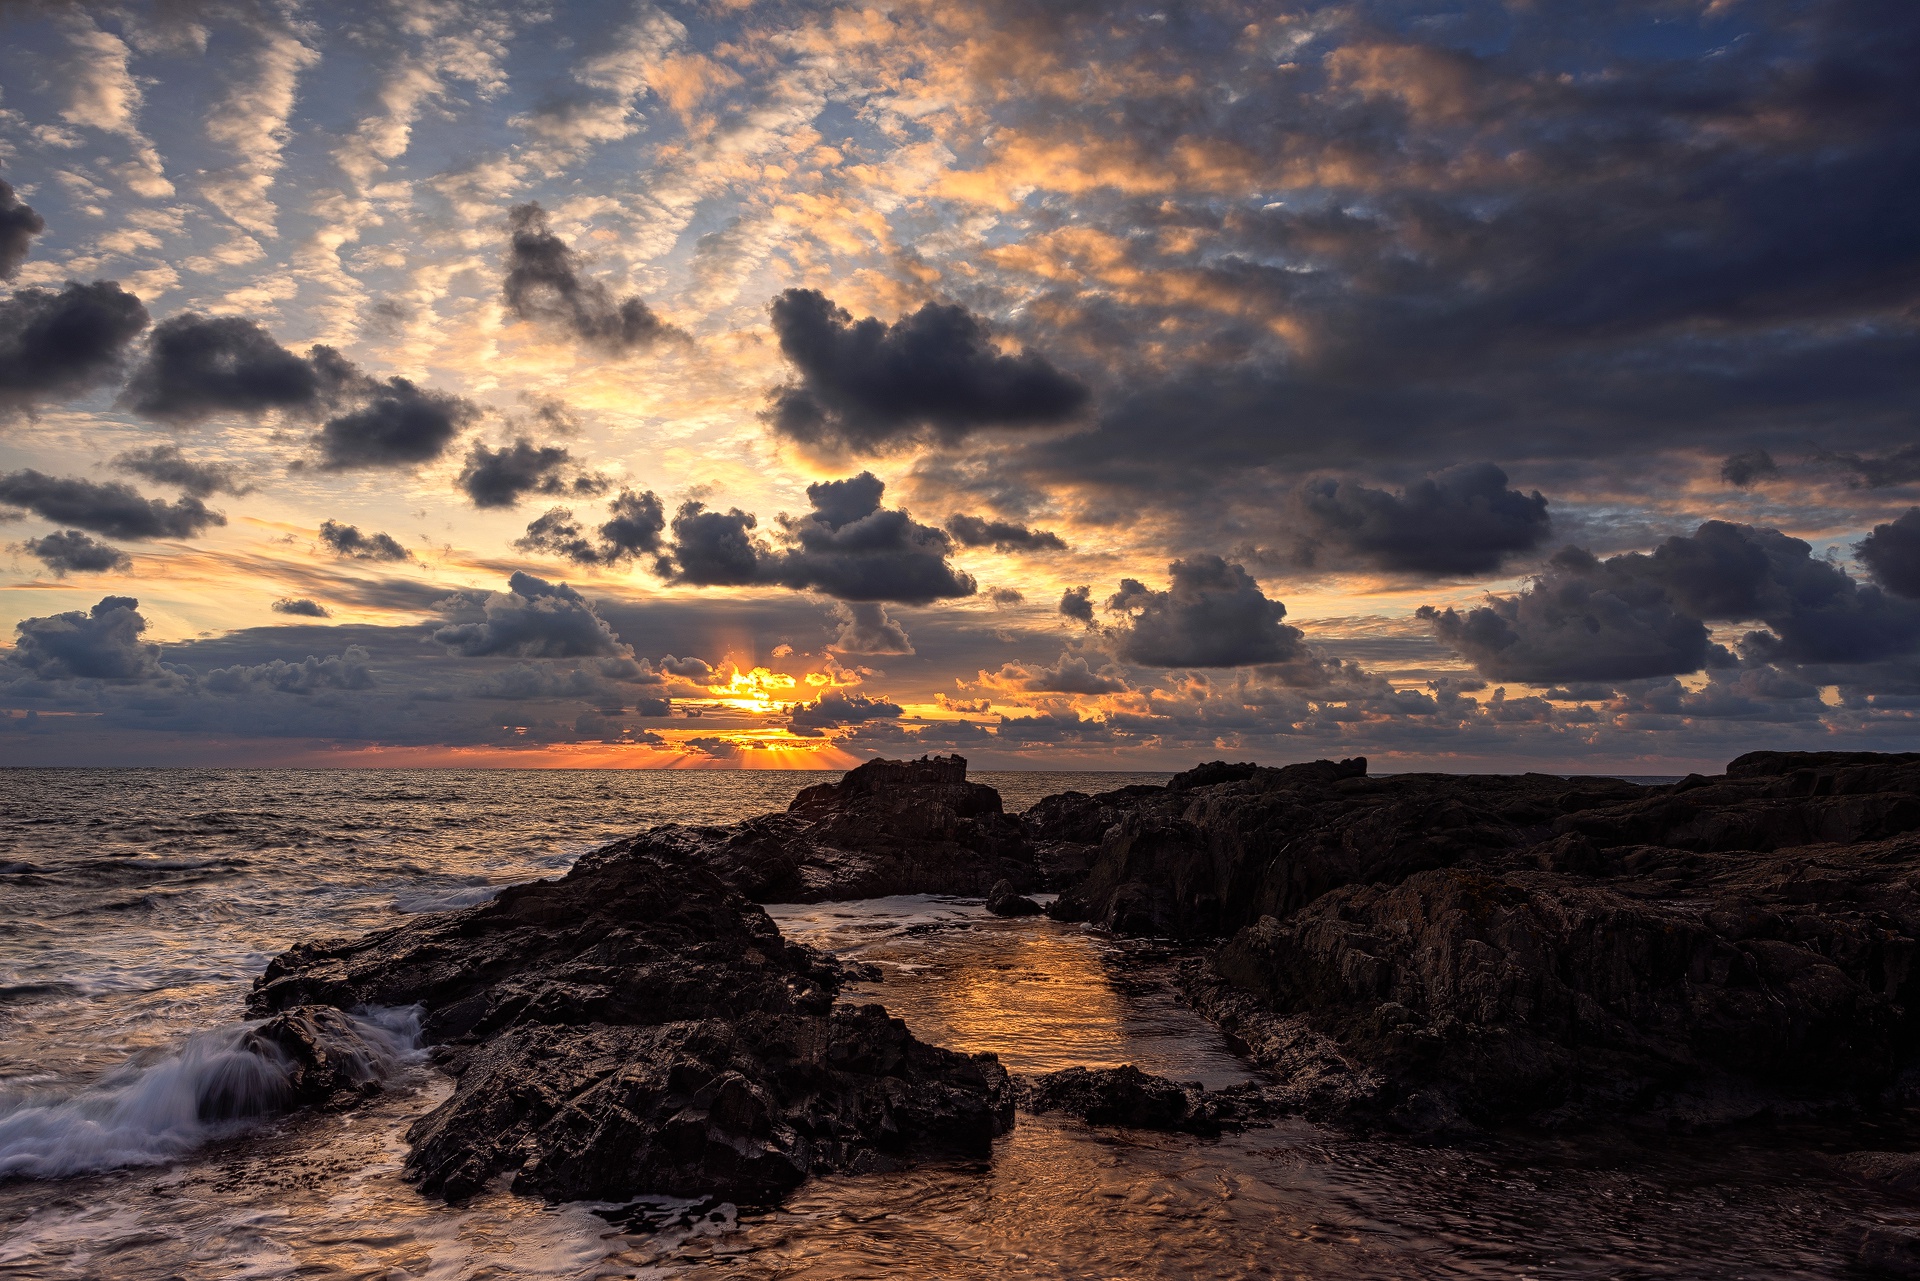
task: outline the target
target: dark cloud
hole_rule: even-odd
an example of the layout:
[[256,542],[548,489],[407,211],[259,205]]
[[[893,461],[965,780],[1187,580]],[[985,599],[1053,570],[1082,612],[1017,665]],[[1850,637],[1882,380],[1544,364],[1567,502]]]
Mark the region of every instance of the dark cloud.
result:
[[1072,420],[1089,401],[1089,389],[1036,354],[1002,355],[995,347],[986,324],[962,307],[931,303],[889,325],[871,316],[858,322],[817,290],[788,289],[771,303],[771,318],[783,352],[802,377],[799,385],[777,391],[768,419],[777,431],[800,443],[833,451],[874,452],[930,432],[951,442],[981,428],[1050,425]]
[[1084,656],[1062,653],[1051,667],[1019,662],[1006,663],[995,673],[981,673],[981,683],[993,689],[1019,693],[1051,693],[1081,695],[1097,695],[1125,692],[1131,687],[1118,672],[1094,670]]
[[1779,474],[1779,468],[1770,453],[1763,449],[1752,449],[1728,456],[1723,463],[1721,470],[1722,479],[1736,488],[1748,488],[1764,479],[1776,478]]
[[590,473],[565,474],[573,461],[567,448],[556,446],[537,446],[523,437],[496,451],[477,441],[471,447],[456,483],[477,508],[513,507],[527,494],[597,496],[609,487],[606,478]]
[[226,464],[196,462],[186,457],[177,445],[164,444],[123,452],[112,459],[109,465],[118,470],[139,475],[155,483],[172,485],[193,496],[205,498],[219,491],[241,496],[252,491],[252,486],[245,482],[238,468]]
[[990,601],[997,606],[1010,606],[1023,603],[1026,595],[1017,589],[1006,587],[996,587],[989,590],[987,594]]
[[813,589],[845,601],[889,601],[916,605],[975,593],[975,580],[951,566],[952,540],[944,531],[917,523],[904,511],[881,507],[884,484],[867,472],[850,479],[809,485],[807,492],[814,511],[798,518],[782,517],[780,523],[789,547],[762,557],[761,578],[796,589]]
[[139,640],[148,623],[138,612],[138,599],[120,596],[105,596],[87,612],[72,611],[47,617],[22,619],[16,626],[19,639],[6,661],[42,680],[95,679],[114,681],[145,681],[166,675],[158,660],[158,646]]
[[146,355],[121,393],[121,402],[142,416],[178,424],[196,423],[225,412],[254,417],[273,409],[307,413],[357,378],[357,371],[329,347],[314,347],[312,358],[303,358],[284,348],[260,324],[241,317],[184,313],[156,325]]
[[1821,456],[1827,461],[1838,463],[1853,474],[1853,483],[1866,488],[1885,488],[1909,484],[1920,480],[1920,445],[1909,445],[1880,457],[1866,457],[1853,453],[1828,453]]
[[479,406],[456,395],[418,387],[408,379],[395,376],[382,383],[370,383],[360,407],[326,421],[315,439],[325,470],[404,467],[430,461],[440,456],[464,426],[480,416]]
[[141,301],[114,282],[97,281],[88,285],[70,281],[59,293],[37,288],[20,289],[0,303],[0,417],[30,410],[33,406],[77,395],[117,376],[133,339],[150,323]]
[[120,549],[97,541],[77,530],[64,530],[26,541],[23,549],[41,560],[58,577],[71,573],[95,573],[126,569],[131,566],[131,558]]
[[973,515],[956,513],[948,517],[946,529],[961,545],[971,547],[990,546],[1001,552],[1066,550],[1066,543],[1052,531],[1032,529],[1022,524],[1001,520],[989,520]]
[[515,206],[509,213],[510,238],[502,293],[507,306],[520,319],[559,325],[571,331],[582,343],[615,356],[646,348],[677,331],[658,318],[637,295],[616,300],[604,284],[579,277],[580,258],[550,230],[545,212],[536,202]]
[[28,469],[0,475],[0,505],[27,509],[47,520],[114,537],[136,539],[194,537],[209,525],[225,525],[225,516],[207,508],[199,498],[187,495],[174,503],[145,497],[124,483],[53,477]]
[[323,658],[310,655],[298,663],[275,659],[263,664],[213,669],[202,680],[204,688],[214,693],[231,695],[268,692],[305,696],[328,690],[364,690],[373,688],[376,683],[367,664],[368,652],[359,646],[348,646],[342,654]]
[[884,605],[876,602],[836,602],[833,616],[840,621],[840,628],[828,647],[841,653],[866,656],[911,655],[916,652],[905,629],[895,620],[889,617]]
[[391,536],[383,532],[363,533],[358,527],[329,520],[322,521],[319,531],[322,542],[338,556],[354,559],[388,562],[408,561],[412,559],[412,553]]
[[1920,507],[1910,509],[1894,521],[1874,526],[1866,538],[1854,546],[1855,552],[1876,582],[1889,591],[1907,598],[1920,599]]
[[1078,621],[1089,627],[1094,626],[1094,608],[1091,598],[1091,589],[1087,586],[1066,588],[1058,605],[1058,611],[1061,615]]
[[632,656],[586,598],[565,583],[552,583],[518,571],[509,578],[509,591],[488,593],[481,605],[483,620],[450,625],[433,632],[433,639],[455,654],[467,657],[510,655],[527,658],[551,658],[593,656]]
[[44,218],[19,199],[13,187],[4,180],[0,180],[0,280],[11,279],[28,254],[32,238],[45,230]]
[[320,618],[331,617],[330,611],[316,601],[306,598],[282,598],[273,602],[271,608],[273,612],[286,615]]
[[598,527],[595,538],[590,538],[568,508],[553,508],[529,524],[525,536],[514,543],[518,549],[560,556],[583,565],[614,565],[642,556],[659,556],[663,553],[662,536],[665,526],[664,508],[654,493],[623,490],[608,504],[608,520]]
[[681,580],[699,586],[740,586],[758,582],[766,547],[750,533],[757,527],[757,518],[736,508],[724,513],[706,510],[702,502],[690,500],[681,504],[672,522],[674,575]]
[[1507,473],[1490,463],[1457,465],[1406,487],[1399,495],[1329,478],[1310,482],[1300,488],[1296,500],[1311,538],[1335,545],[1366,564],[1385,570],[1437,576],[1480,573],[1496,570],[1507,557],[1536,548],[1552,529],[1546,499],[1537,491],[1527,494],[1509,489]]
[[794,733],[804,736],[819,736],[829,728],[886,719],[898,719],[904,712],[900,706],[884,700],[838,690],[829,690],[812,703],[797,704],[792,710],[790,723]]
[[1122,579],[1119,591],[1107,602],[1107,608],[1126,617],[1112,632],[1116,655],[1125,661],[1152,667],[1224,667],[1287,662],[1303,652],[1300,630],[1281,623],[1286,606],[1265,597],[1256,581],[1240,566],[1213,555],[1201,555],[1169,565],[1170,587],[1156,592],[1134,579]]
[[1423,610],[1438,637],[1488,677],[1537,683],[1628,680],[1687,673],[1732,663],[1732,657],[1710,641],[1706,622],[1761,622],[1768,630],[1746,633],[1741,652],[1754,661],[1841,664],[1865,663],[1911,652],[1920,642],[1920,608],[1856,583],[1838,566],[1812,557],[1810,545],[1774,530],[1710,520],[1690,536],[1669,538],[1650,553],[1630,553],[1603,560],[1574,547],[1555,555],[1552,569],[1514,597],[1490,597],[1487,605],[1466,612]]

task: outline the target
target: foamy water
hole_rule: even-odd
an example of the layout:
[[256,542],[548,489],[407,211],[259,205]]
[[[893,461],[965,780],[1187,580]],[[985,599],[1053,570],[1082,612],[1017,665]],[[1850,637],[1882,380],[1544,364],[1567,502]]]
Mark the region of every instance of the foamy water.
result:
[[[657,821],[723,821],[776,808],[822,774],[732,774],[211,771],[1,771],[0,789],[0,1278],[827,1277],[1845,1277],[1846,1234],[1865,1222],[1912,1223],[1914,1207],[1841,1178],[1801,1152],[1755,1140],[1488,1142],[1460,1151],[1353,1138],[1299,1122],[1212,1140],[1089,1129],[1067,1120],[1025,1117],[984,1162],[811,1182],[771,1213],[660,1197],[626,1205],[545,1205],[493,1190],[453,1208],[421,1198],[401,1177],[407,1124],[444,1100],[452,1084],[416,1053],[411,1011],[359,1011],[385,1091],[352,1111],[285,1114],[279,1065],[242,1047],[241,999],[258,968],[292,941],[389,925],[409,913],[482,901],[507,883],[562,872],[585,849]],[[998,1054],[1016,1072],[1129,1062],[1173,1078],[1223,1086],[1247,1075],[1221,1038],[1181,1005],[1152,951],[1042,919],[996,920],[970,900],[918,897],[771,909],[787,935],[878,966],[883,978],[847,995],[885,1003],[926,1040]],[[988,775],[1015,809],[1059,789],[1095,790],[1160,776]]]

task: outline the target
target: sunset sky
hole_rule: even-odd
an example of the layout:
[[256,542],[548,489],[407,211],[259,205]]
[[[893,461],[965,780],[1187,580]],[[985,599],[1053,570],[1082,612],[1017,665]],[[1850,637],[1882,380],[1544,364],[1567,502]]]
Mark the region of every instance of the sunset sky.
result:
[[1747,0],[1110,4],[984,0],[891,3],[14,3],[0,4],[0,659],[0,763],[19,765],[551,765],[841,767],[872,756],[959,751],[981,768],[1149,769],[1366,754],[1378,769],[1686,772],[1759,747],[1920,751],[1920,7],[1907,0]]

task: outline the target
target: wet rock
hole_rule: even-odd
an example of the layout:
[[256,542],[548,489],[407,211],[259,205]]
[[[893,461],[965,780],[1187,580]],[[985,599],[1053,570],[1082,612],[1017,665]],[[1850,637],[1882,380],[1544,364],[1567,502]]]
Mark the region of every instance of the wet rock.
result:
[[1867,1182],[1879,1184],[1907,1193],[1920,1192],[1920,1152],[1859,1151],[1845,1154],[1834,1158],[1834,1163],[1847,1172]]
[[[1115,1068],[1095,1069],[1072,1067],[1033,1079],[1022,1093],[1022,1104],[1033,1113],[1063,1112],[1094,1124],[1166,1131],[1190,1130],[1195,1110],[1187,1088],[1169,1080],[1143,1072],[1131,1064]],[[1202,1120],[1201,1129],[1217,1129],[1217,1124]]]
[[282,1011],[247,1033],[245,1048],[276,1063],[287,1081],[287,1095],[282,1106],[343,1106],[374,1093],[400,1068],[410,1038],[349,1017],[338,1009],[316,1005],[301,1005]]
[[1844,1230],[1843,1237],[1853,1264],[1862,1275],[1886,1278],[1920,1278],[1920,1230],[1905,1226],[1882,1224],[1854,1225]]
[[878,1005],[816,1018],[768,1015],[645,1026],[521,1027],[491,1041],[468,1058],[454,1097],[412,1127],[409,1166],[427,1192],[457,1200],[479,1190],[502,1171],[514,1171],[514,1189],[558,1200],[623,1200],[638,1191],[683,1196],[710,1196],[744,1205],[769,1204],[812,1173],[889,1171],[931,1156],[985,1157],[993,1136],[1011,1125],[1012,1095],[1005,1072],[989,1055],[969,1058],[919,1043]]
[[985,906],[991,914],[1003,917],[1021,917],[1041,914],[1042,907],[1032,899],[1018,894],[1010,881],[1002,880],[994,885],[987,895]]
[[1088,877],[1049,910],[1124,934],[1230,939],[1189,976],[1188,997],[1273,1074],[1287,1103],[1313,1115],[1365,1113],[1425,1133],[1514,1120],[1550,1127],[1634,1114],[1686,1130],[1763,1117],[1820,1117],[1908,1105],[1920,1046],[1920,754],[1756,753],[1735,760],[1723,774],[1664,787],[1540,775],[1364,777],[1354,761],[1270,769],[1213,764],[1181,776],[1181,786],[1035,807],[1055,828],[1106,821]]
[[330,1021],[302,1007],[421,1004],[425,1035],[440,1045],[439,1061],[460,1080],[453,1096],[414,1127],[408,1171],[438,1196],[466,1196],[497,1174],[512,1173],[516,1188],[546,1196],[619,1199],[645,1192],[756,1198],[776,1195],[812,1172],[890,1168],[929,1156],[978,1155],[1011,1121],[1009,1087],[998,1063],[920,1044],[880,1008],[837,1012],[832,1005],[843,975],[839,964],[783,939],[771,918],[707,865],[710,843],[697,831],[660,828],[646,838],[594,851],[562,879],[512,887],[484,906],[420,916],[362,939],[302,944],[272,961],[248,998],[251,1010],[291,1029]]

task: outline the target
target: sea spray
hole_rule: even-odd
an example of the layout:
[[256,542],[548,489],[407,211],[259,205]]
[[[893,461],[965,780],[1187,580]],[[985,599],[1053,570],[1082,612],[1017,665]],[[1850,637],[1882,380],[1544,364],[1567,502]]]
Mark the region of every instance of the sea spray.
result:
[[[0,1177],[50,1178],[119,1167],[163,1163],[258,1119],[285,1111],[294,1100],[293,1063],[277,1044],[256,1034],[262,1020],[195,1033],[159,1056],[138,1056],[94,1082],[70,1093],[0,1097]],[[358,1081],[385,1080],[417,1056],[420,1032],[418,1006],[395,1009],[365,1008],[349,1016],[356,1039],[347,1071]]]

